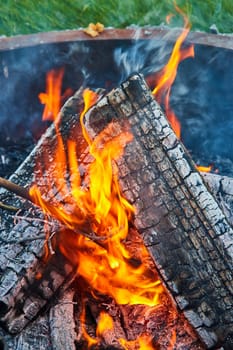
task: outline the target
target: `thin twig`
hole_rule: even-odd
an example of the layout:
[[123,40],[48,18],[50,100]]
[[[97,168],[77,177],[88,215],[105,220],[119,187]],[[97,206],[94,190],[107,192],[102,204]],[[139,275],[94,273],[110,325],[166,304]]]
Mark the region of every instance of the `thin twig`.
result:
[[44,240],[46,235],[42,234],[34,237],[27,237],[20,239],[12,239],[6,240],[1,238],[1,241],[7,244],[14,244],[18,243],[19,244],[27,242],[29,242],[37,240]]
[[4,210],[17,212],[19,209],[19,208],[9,205],[6,204],[0,201],[0,209]]
[[10,181],[1,177],[0,178],[0,187],[2,187],[19,196],[32,202],[32,199],[27,188],[25,188]]
[[52,238],[55,236],[56,232],[52,232],[54,233],[51,233],[47,239],[46,239],[48,247],[49,250],[51,255],[54,255],[55,254],[55,250],[53,249],[52,242]]
[[53,227],[54,225],[54,223],[44,219],[30,217],[26,216],[16,215],[14,217],[15,219],[24,220],[31,222],[38,222],[43,223],[49,225]]
[[[33,201],[32,197],[30,196],[29,191],[28,189],[14,183],[8,180],[1,177],[0,178],[0,187],[2,187],[25,199],[30,201],[35,204]],[[94,232],[85,232],[84,230],[77,228],[78,229],[73,231],[80,234],[90,239],[101,246],[104,247],[104,246],[101,241],[103,241],[110,237],[108,236],[99,236]]]

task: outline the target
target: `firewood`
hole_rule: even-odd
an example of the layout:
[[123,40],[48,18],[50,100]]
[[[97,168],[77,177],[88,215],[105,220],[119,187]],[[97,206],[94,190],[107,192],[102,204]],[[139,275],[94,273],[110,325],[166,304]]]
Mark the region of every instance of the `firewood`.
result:
[[[74,284],[76,293],[73,300],[77,301],[74,315],[77,326],[77,348],[87,348],[86,337],[83,337],[83,326],[93,340],[97,341],[95,349],[103,348],[120,350],[124,348],[120,344],[121,340],[131,343],[132,349],[138,349],[139,345],[138,341],[141,336],[146,338],[149,343],[151,342],[155,349],[167,350],[172,342],[172,334],[175,334],[175,340],[173,340],[173,348],[182,348],[196,350],[204,350],[205,347],[182,313],[178,312],[172,300],[165,292],[160,297],[162,301],[161,304],[154,307],[150,307],[146,305],[120,305],[109,296],[98,295],[98,302],[96,302],[96,298],[90,290],[90,287],[81,279],[77,279]],[[141,248],[143,243],[141,238],[134,228],[130,228],[129,234],[125,243],[133,256],[140,260]],[[102,313],[110,318],[107,324],[109,327],[100,332],[98,327]],[[151,268],[150,273],[155,274],[153,260],[148,256],[147,263]],[[85,307],[85,322],[81,324],[80,320],[83,307]],[[113,321],[113,327],[111,327],[111,318]],[[78,302],[82,299],[82,303]]]
[[165,282],[178,304],[205,344],[209,348],[225,342],[232,342],[233,326],[233,284],[232,260],[233,256],[233,231],[217,202],[206,186],[202,178],[196,169],[188,153],[183,146],[177,139],[158,104],[154,100],[142,77],[137,74],[111,92],[87,112],[85,119],[85,124],[93,139],[111,120],[119,134],[129,125],[135,139],[126,146],[124,155],[118,163],[120,175],[120,183],[126,197],[137,209],[134,222],[160,271]]
[[206,173],[202,173],[202,175],[207,184],[210,188],[212,192],[215,196],[217,200],[228,220],[233,227],[233,179],[226,176],[222,176],[217,174]]
[[16,212],[20,209],[13,206],[8,205],[1,202],[0,203],[0,209],[5,210]]
[[[48,239],[45,229],[47,222],[43,213],[36,207],[6,190],[0,189],[0,200],[6,204],[21,208],[18,223],[15,224],[15,216],[2,209],[1,219],[0,238],[1,243],[0,248],[0,311],[1,323],[12,333],[20,332],[24,327],[36,317],[42,308],[44,308],[53,296],[63,285],[68,286],[71,282],[77,268],[61,254],[59,250],[55,250],[55,254],[49,258],[49,263],[45,262],[45,255]],[[52,166],[54,149],[56,145],[56,138],[54,125],[51,125],[31,153],[20,167],[10,178],[10,182],[16,184],[15,188],[17,189],[27,188],[32,182],[36,162],[43,160],[44,154],[50,155],[50,164],[47,163],[48,168]],[[66,103],[61,112],[61,127],[64,137],[68,137],[70,130],[74,129],[75,125],[79,125],[79,112],[82,108],[82,88]],[[49,230],[53,232],[59,231],[59,225],[51,219]],[[80,136],[79,146],[82,147],[83,143],[80,130],[80,134],[76,133],[77,141]],[[18,191],[19,196],[26,193]]]
[[48,321],[48,315],[40,315],[37,320],[28,325],[28,327],[24,330],[17,336],[12,337],[7,334],[4,335],[4,338],[8,348],[2,350],[15,349],[32,350],[50,350],[51,348],[50,329]]
[[[141,234],[156,264],[159,268],[165,282],[178,304],[205,344],[207,348],[223,343],[230,344],[231,328],[225,329],[226,324],[232,327],[232,313],[229,306],[231,302],[230,284],[224,278],[230,281],[232,258],[230,243],[232,232],[222,212],[204,184],[183,147],[175,137],[162,112],[152,97],[141,76],[135,76],[105,97],[87,113],[85,123],[94,137],[111,119],[119,132],[130,125],[135,139],[126,148],[126,152],[119,162],[120,182],[126,196],[137,208],[134,224]],[[25,244],[26,240],[30,238],[25,227],[30,227],[28,219],[24,218],[15,226],[8,212],[3,215],[3,227],[0,236],[4,243],[0,255],[3,260],[2,269],[2,321],[7,329],[13,333],[21,330],[28,322],[32,322],[62,286],[66,288],[73,280],[75,267],[56,250],[54,255],[45,263],[42,259],[46,237],[44,233],[43,216],[39,210],[34,208],[33,238],[38,234],[41,238],[33,243]],[[50,128],[31,155],[11,179],[23,187],[31,183],[34,164],[42,155],[45,148],[49,152],[52,166],[53,156],[52,150],[56,145],[54,129]],[[77,96],[63,109],[62,123],[63,127],[62,132],[65,138],[69,131],[73,126],[77,128],[76,137],[81,136],[76,112],[76,105],[79,100]],[[60,312],[55,306],[50,312],[50,323],[54,329],[61,323],[61,319],[56,323],[52,317]],[[55,329],[52,335],[55,349],[61,347],[66,336],[56,339],[57,335]],[[55,271],[59,270],[58,283],[48,289],[48,283]],[[6,198],[15,204],[14,197],[8,196],[4,191],[0,193],[1,200]],[[32,254],[24,267],[24,251],[28,251]],[[4,250],[13,252],[10,257],[5,257]],[[86,146],[80,138],[81,149],[85,152]],[[64,311],[68,319],[71,312],[70,308]],[[103,342],[109,343],[107,335]],[[22,202],[28,211],[27,203]],[[39,226],[36,218],[41,220]],[[70,346],[72,350],[72,334]],[[19,258],[21,263],[14,261]],[[45,171],[50,171],[49,165]],[[19,243],[13,240],[19,238]],[[26,180],[22,180],[25,174]]]
[[56,304],[50,308],[49,315],[49,323],[51,331],[51,336],[52,350],[76,350],[75,344],[76,336],[74,318],[74,303],[73,299],[74,295],[74,288],[70,288],[58,299]]
[[[21,198],[26,200],[38,206],[34,201],[33,197],[30,194],[28,189],[14,183],[4,178],[0,177],[0,188],[3,188],[20,197]],[[84,227],[83,229],[80,225],[77,229],[77,232],[74,228],[74,232],[76,232],[89,238],[96,242],[98,244],[102,246],[101,239],[93,232],[89,231]],[[20,208],[17,208],[11,205],[3,204],[5,203],[0,202],[0,209],[16,212],[20,210]],[[57,219],[55,215],[50,219]],[[62,229],[64,225],[62,227],[62,222],[60,228]],[[55,206],[51,205],[52,209],[53,208]]]
[[30,198],[29,191],[27,189],[12,182],[8,180],[1,177],[0,178],[0,187],[2,187],[8,190],[25,199],[31,201],[31,196]]

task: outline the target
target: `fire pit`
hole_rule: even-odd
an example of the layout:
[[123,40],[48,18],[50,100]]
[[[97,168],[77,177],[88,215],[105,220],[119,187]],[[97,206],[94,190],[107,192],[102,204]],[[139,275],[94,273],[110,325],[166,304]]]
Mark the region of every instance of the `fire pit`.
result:
[[[13,171],[12,163],[23,160],[20,156],[22,151],[25,157],[25,151],[40,135],[45,126],[40,122],[43,109],[37,95],[45,89],[46,74],[52,68],[65,67],[63,89],[72,88],[74,92],[82,85],[92,88],[101,87],[109,89],[116,86],[130,74],[135,71],[143,73],[146,77],[158,70],[165,64],[170,54],[177,32],[158,29],[146,29],[140,30],[130,29],[126,30],[107,30],[94,40],[81,31],[70,31],[54,33],[47,33],[11,38],[3,38],[0,43],[1,69],[1,81],[2,91],[0,103],[1,107],[0,128],[1,137],[0,152],[0,175],[6,174],[10,175]],[[232,108],[231,88],[232,84],[232,37],[200,33],[191,33],[188,38],[188,42],[195,44],[195,58],[188,59],[182,62],[179,67],[179,72],[171,93],[171,105],[182,123],[182,139],[196,162],[203,165],[214,164],[214,168],[224,175],[232,175],[232,157],[231,134]]]
[[[165,349],[175,348],[196,349],[218,347],[223,342],[227,350],[232,344],[230,329],[223,329],[226,321],[231,328],[231,319],[230,312],[227,321],[224,312],[229,309],[230,298],[229,293],[231,281],[227,265],[231,255],[231,230],[215,203],[198,174],[187,165],[188,153],[182,158],[184,153],[177,143],[174,135],[167,128],[166,123],[156,110],[143,79],[138,76],[134,76],[124,83],[121,88],[109,93],[106,100],[102,100],[94,107],[93,118],[91,113],[83,121],[91,134],[101,133],[101,128],[110,121],[110,110],[115,110],[117,120],[119,115],[119,126],[108,131],[101,142],[108,139],[110,131],[117,136],[119,132],[119,127],[124,131],[125,127],[122,121],[129,115],[129,121],[137,141],[134,146],[138,153],[139,159],[128,145],[124,160],[119,167],[122,186],[127,196],[139,207],[133,229],[137,229],[142,234],[143,240],[159,268],[164,282],[174,294],[179,307],[185,311],[185,315],[192,325],[205,345],[200,342],[194,331],[182,316],[178,319],[183,325],[177,326],[179,330],[185,330],[182,343],[182,331],[178,336],[172,331],[165,343],[160,339],[146,340],[141,337],[141,346],[152,348],[158,343]],[[12,101],[19,99],[22,102],[22,95],[30,95],[31,106],[21,103],[21,112],[15,113],[20,117],[10,130],[6,130],[2,133],[10,141],[18,142],[20,134],[15,131],[22,125],[22,132],[20,136],[27,140],[35,140],[39,137],[41,108],[38,102],[38,93],[44,90],[43,83],[45,79],[45,73],[55,67],[65,67],[64,89],[69,87],[75,90],[83,84],[93,88],[100,87],[110,90],[132,73],[132,69],[143,73],[149,82],[155,70],[162,67],[172,44],[172,38],[166,31],[145,29],[140,34],[140,40],[125,38],[127,31],[117,32],[118,36],[111,40],[107,39],[112,31],[107,31],[105,35],[98,40],[79,40],[84,38],[84,34],[79,32],[81,39],[71,40],[75,32],[67,33],[67,42],[56,43],[56,34],[51,43],[47,42],[36,46],[17,49],[24,62],[27,56],[24,72],[31,67],[35,68],[35,63],[42,53],[46,65],[38,70],[38,79],[33,82],[25,80],[25,89],[20,97],[11,95]],[[11,277],[12,271],[6,273],[3,279],[1,304],[2,320],[11,333],[17,333],[38,315],[38,310],[46,307],[46,303],[63,284],[64,277],[67,286],[72,283],[75,276],[75,269],[70,260],[70,243],[63,245],[65,237],[62,229],[57,237],[60,249],[46,261],[41,260],[41,247],[44,243],[44,234],[35,251],[25,250],[30,255],[25,254],[26,273],[19,285],[15,279],[18,273],[22,274],[24,270],[22,261],[16,275]],[[182,64],[174,89],[171,105],[179,116],[182,126],[182,137],[192,155],[196,155],[196,161],[203,163],[214,162],[214,166],[222,172],[229,170],[228,175],[232,174],[231,169],[227,169],[226,163],[231,165],[230,157],[226,149],[221,149],[218,154],[209,152],[206,159],[206,148],[215,150],[216,144],[211,148],[205,137],[210,128],[206,126],[211,118],[216,119],[212,114],[212,106],[208,104],[203,95],[211,88],[211,93],[215,100],[217,95],[214,84],[209,84],[211,80],[203,77],[206,73],[196,63],[193,68],[190,59]],[[95,303],[95,294],[93,303],[89,294],[89,317],[101,319],[108,316],[105,327],[102,331],[97,328],[96,332],[103,338],[100,348],[118,348],[119,341],[115,339],[117,321],[115,321],[114,332],[110,326],[112,317],[118,319],[116,313],[120,312],[122,319],[117,329],[118,336],[122,348],[136,349],[139,343],[133,344],[134,335],[129,332],[126,337],[123,333],[131,326],[129,315],[133,314],[137,318],[135,331],[142,321],[138,314],[138,310],[122,309],[118,310],[111,300],[103,300],[103,304],[108,312],[99,313]],[[191,34],[190,41],[197,41],[196,58],[199,62],[209,62],[206,56],[212,58],[207,76],[220,75],[221,70],[217,63],[224,51],[224,55],[231,60],[230,49],[210,45],[205,47],[202,43],[203,38],[211,40],[212,36],[207,36],[200,34]],[[216,277],[215,283],[222,288],[225,306],[218,299],[218,294],[210,292],[209,302],[203,301],[196,307],[195,295],[202,296],[202,292],[197,292],[200,281],[205,281],[207,274],[198,274],[199,259],[208,262],[208,272],[212,271]],[[59,341],[55,341],[58,327],[68,327],[63,325],[59,313],[63,312],[72,332],[74,324],[68,319],[72,313],[70,306],[66,307],[66,299],[61,297],[60,302],[63,306],[55,306],[50,313],[50,323],[53,341],[57,349]],[[188,266],[192,260],[191,256],[196,257],[193,261],[193,282],[190,276],[189,266],[184,271],[187,275],[187,283],[181,275],[176,280],[164,254],[164,249],[167,244],[167,239],[162,237],[164,233],[169,234],[171,244],[168,249],[168,255],[175,253],[179,265],[183,263]],[[73,101],[68,103],[62,113],[65,127],[62,135],[66,138],[68,125],[73,125],[76,129],[75,108],[80,104],[78,92]],[[9,50],[4,53],[3,73],[8,91],[12,89],[9,80],[16,63],[11,59],[14,55]],[[39,143],[34,152],[36,158],[40,157],[40,147],[47,147],[47,151],[57,148],[56,142],[51,144],[49,140],[54,138],[51,126],[46,135]],[[141,177],[148,185],[148,203],[144,203],[142,217],[139,201],[138,191],[142,194]],[[46,348],[46,338],[48,334],[46,319],[42,317],[41,321],[36,321],[35,325],[37,334],[44,327],[45,332],[40,339],[42,348]],[[155,115],[156,121],[154,125],[157,135],[153,141],[158,148],[155,154],[150,135],[150,107]],[[26,183],[22,180],[22,185],[29,182],[31,174],[30,168],[33,163],[26,161],[16,175],[22,178],[22,173],[27,177]],[[9,233],[12,240],[19,230],[23,235],[22,228],[30,237],[30,226],[23,227],[21,223]],[[223,277],[220,273],[222,281],[218,277],[218,266],[211,270],[212,259],[216,259],[226,272]],[[93,330],[91,319],[89,333],[86,333],[87,343],[90,348],[98,346],[90,335]],[[96,231],[91,232],[89,226],[85,224],[82,232],[85,236],[87,232],[90,239],[96,241]],[[28,115],[27,107],[31,109],[33,105],[38,106],[38,110],[30,114],[34,116],[31,122],[24,114]],[[27,328],[22,339],[30,341],[34,326]],[[142,137],[137,127],[138,116],[145,114],[145,122],[141,124]],[[81,320],[84,316],[83,312],[87,313],[87,307],[80,309],[78,305],[76,313]],[[72,305],[74,292],[71,290],[64,295],[68,298],[68,305]],[[192,250],[188,258],[180,246],[182,236],[188,252]],[[83,155],[81,161],[85,164],[86,154],[85,147],[80,142],[79,147]],[[131,232],[132,237],[129,246],[133,249],[132,242],[140,240],[136,233]],[[184,214],[176,210],[174,206],[174,197],[184,211]],[[25,219],[31,221],[44,220],[36,210],[34,218]],[[141,259],[140,255],[129,263],[136,268]],[[81,339],[76,339],[78,349],[86,348]],[[218,322],[215,314],[218,308],[222,310],[223,314]],[[222,46],[227,45],[227,38],[217,37]],[[140,170],[143,158],[150,169]],[[37,203],[37,194],[35,198],[32,191],[27,198]],[[106,249],[106,243],[97,239],[97,243],[102,249]],[[160,321],[164,322],[165,311],[161,309]],[[156,212],[150,212],[150,204],[155,203]],[[183,105],[189,107],[188,113],[182,109],[180,99]],[[218,144],[217,131],[212,132],[214,139]],[[151,149],[151,154],[145,153],[141,147]],[[205,243],[199,253],[199,245],[203,238]],[[7,293],[9,282],[12,283],[12,292]],[[143,318],[143,324],[152,322],[149,318]],[[215,300],[213,295],[217,295],[216,303],[217,307],[211,308]],[[218,112],[222,104],[215,103],[215,108]],[[209,260],[209,252],[213,249],[215,254]],[[72,64],[78,59],[81,64],[77,67]],[[149,186],[153,178],[157,186]],[[178,230],[174,239],[171,234],[174,230]],[[203,148],[199,148],[202,139],[205,140]],[[177,184],[183,189],[180,193],[176,188]],[[170,315],[171,324],[177,318]],[[127,136],[124,147],[131,141]],[[177,219],[182,225],[183,229],[178,228]],[[222,253],[224,257],[224,262],[218,259]],[[66,348],[73,349],[73,345],[66,344]],[[191,245],[185,241],[188,236],[191,241]],[[191,102],[187,101],[192,89]],[[197,135],[198,139],[197,147],[190,148],[196,143]],[[32,259],[31,254],[36,254],[36,261]],[[167,301],[170,306],[170,310],[174,310],[171,302]],[[225,100],[228,89],[223,90]],[[28,54],[33,48],[33,52],[28,60]],[[85,281],[79,280],[79,284],[85,285]],[[20,338],[16,338],[17,344],[21,343]],[[151,169],[151,164],[155,164],[155,170]],[[48,153],[48,163],[52,160]],[[219,157],[223,158],[223,163],[219,162]],[[78,289],[82,290],[83,286],[77,285]],[[203,286],[203,296],[207,292]],[[152,323],[151,327],[161,327]],[[200,70],[203,73],[199,82]],[[183,290],[187,284],[188,292]],[[52,205],[44,203],[50,209]],[[190,304],[194,309],[186,308]],[[226,255],[221,251],[226,248]],[[205,110],[205,116],[203,121],[203,110]],[[205,198],[201,200],[203,191]],[[69,219],[64,222],[69,225]],[[95,248],[88,246],[87,250]],[[81,327],[81,333],[86,331]],[[68,229],[76,230],[73,226]],[[195,126],[197,120],[199,128]],[[126,160],[132,158],[131,163]],[[39,176],[43,169],[39,169]],[[80,134],[78,130],[75,137]],[[134,35],[139,35],[135,30]],[[174,214],[169,213],[174,209]],[[6,45],[10,44],[6,39]],[[211,242],[213,238],[214,248]],[[76,330],[80,335],[80,329]],[[187,113],[191,116],[186,118]],[[204,201],[209,204],[205,206]],[[135,255],[137,250],[135,245]]]

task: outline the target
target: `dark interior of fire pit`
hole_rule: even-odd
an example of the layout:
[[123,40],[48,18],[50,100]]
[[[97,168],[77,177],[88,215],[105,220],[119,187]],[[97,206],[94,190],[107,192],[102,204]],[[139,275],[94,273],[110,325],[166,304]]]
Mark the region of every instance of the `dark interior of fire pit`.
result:
[[[0,74],[1,87],[0,102],[0,176],[9,176],[22,161],[45,129],[47,125],[41,122],[43,107],[38,100],[38,92],[45,92],[45,85],[46,73],[53,68],[65,67],[63,90],[69,87],[76,91],[81,85],[93,88],[102,87],[110,89],[116,86],[130,74],[135,71],[143,73],[147,77],[157,71],[165,65],[171,52],[172,43],[160,40],[99,40],[53,44],[46,44],[0,52],[1,69]],[[195,59],[188,58],[180,64],[176,80],[172,88],[171,99],[171,105],[181,122],[182,126],[182,139],[196,162],[205,165],[213,164],[215,170],[224,175],[233,175],[233,144],[232,140],[233,120],[233,54],[231,50],[203,45],[195,45]]]

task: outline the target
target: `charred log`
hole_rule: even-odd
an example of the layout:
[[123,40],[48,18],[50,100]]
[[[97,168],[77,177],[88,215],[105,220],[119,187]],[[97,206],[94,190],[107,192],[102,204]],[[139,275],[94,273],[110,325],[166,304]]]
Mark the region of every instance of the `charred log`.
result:
[[[193,350],[201,350],[206,348],[198,337],[196,333],[182,313],[178,311],[175,304],[170,296],[165,290],[160,296],[160,304],[153,307],[145,305],[119,305],[109,296],[98,294],[98,303],[88,285],[81,279],[77,279],[74,284],[76,292],[74,299],[78,301],[75,306],[75,318],[77,333],[77,349],[83,350],[88,347],[87,340],[83,333],[83,327],[93,339],[92,350],[103,349],[113,349],[124,350],[123,343],[128,349],[135,350],[140,348],[139,342],[139,338],[144,339],[148,347],[157,349],[166,350],[170,348],[179,349],[181,348]],[[142,259],[141,255],[142,239],[135,229],[131,228],[125,244],[129,249],[130,254],[138,261]],[[110,326],[110,320],[105,330],[99,334],[98,326],[102,313],[107,314],[113,321],[113,327]],[[147,259],[148,273],[154,276],[155,281],[158,279],[153,260],[148,255]],[[83,308],[85,308],[85,321],[81,323],[80,321]],[[82,300],[82,305],[79,301]]]
[[[186,316],[208,348],[216,346],[225,342],[225,346],[230,346],[232,327],[232,296],[231,292],[232,270],[232,231],[217,203],[207,189],[183,147],[176,139],[163,114],[155,102],[141,77],[135,76],[101,100],[86,116],[86,124],[94,137],[108,123],[113,120],[116,133],[129,126],[135,138],[126,148],[126,153],[119,162],[121,184],[126,196],[137,208],[134,224],[139,231],[162,275],[164,281]],[[1,237],[3,244],[0,256],[3,260],[2,269],[2,292],[3,320],[6,327],[13,333],[21,329],[29,322],[33,323],[21,333],[26,334],[36,322],[32,322],[41,310],[45,310],[49,299],[53,298],[62,286],[67,287],[71,282],[75,273],[73,265],[57,251],[45,265],[43,260],[46,237],[44,231],[44,217],[38,209],[34,216],[42,220],[40,225],[33,223],[32,240],[39,237],[38,241],[32,241],[28,244],[30,230],[29,219],[22,218],[16,227],[9,213],[4,213]],[[35,162],[40,158],[43,165],[44,153],[48,153],[45,174],[53,169],[53,150],[57,142],[52,127],[31,155],[11,179],[22,186],[28,186],[31,182]],[[58,305],[50,311],[51,338],[53,338],[54,348],[61,348],[66,342],[68,331],[64,337],[59,337],[56,330],[62,323],[61,316],[64,312],[71,327],[70,340],[66,349],[73,349],[74,341],[73,325],[70,315],[73,310],[72,303],[65,306]],[[80,98],[75,99],[63,109],[62,124],[62,132],[65,139],[71,129],[75,128],[74,136],[80,140],[79,144],[82,161],[86,159],[86,147],[81,136],[79,122],[77,118],[77,105]],[[131,319],[137,314],[139,328],[144,316],[129,307],[120,310],[120,321],[124,320],[124,328],[119,321],[122,334],[128,339],[134,338]],[[113,349],[116,337],[113,332],[110,338],[103,334],[103,343],[106,347]],[[201,348],[194,335],[188,342],[187,349]],[[3,190],[0,199],[15,205],[14,199]],[[90,310],[93,319],[98,320],[98,308],[94,301]],[[54,271],[59,270],[59,283],[51,286]],[[30,252],[31,256],[25,265],[25,252]],[[162,321],[164,310],[157,310]],[[13,254],[8,259],[9,244]],[[160,344],[162,349],[167,347],[155,339],[156,344]],[[54,316],[58,316],[58,322],[54,321]],[[28,203],[23,201],[23,205],[28,207]],[[26,181],[22,180],[25,174]],[[18,257],[22,262],[17,262]],[[58,232],[55,224],[55,232]]]
[[126,148],[124,156],[118,163],[120,174],[120,182],[126,196],[137,208],[134,224],[141,234],[145,243],[156,263],[168,288],[175,298],[177,303],[209,349],[227,341],[233,331],[232,269],[233,247],[232,229],[215,199],[209,191],[185,149],[177,139],[160,108],[154,100],[141,76],[136,75],[132,77],[119,88],[108,94],[87,113],[85,122],[89,132],[95,137],[111,120],[114,124],[116,131],[123,131],[129,123],[134,139]]
[[[1,215],[0,244],[0,314],[2,324],[12,333],[16,333],[22,330],[27,323],[31,322],[46,305],[62,286],[68,286],[71,282],[75,273],[75,268],[56,248],[56,244],[55,239],[52,240],[46,233],[46,224],[50,235],[59,231],[59,224],[53,220],[45,217],[43,213],[29,202],[4,189],[0,189],[0,198],[2,202],[12,205],[21,209],[16,216],[2,209]],[[53,165],[53,154],[56,144],[56,138],[54,125],[51,125],[32,152],[10,179],[17,189],[22,189],[23,195],[28,193],[26,188],[29,187],[33,179],[33,173],[37,162],[43,163],[45,154],[49,171]],[[82,89],[68,101],[61,112],[61,127],[64,137],[67,137],[71,129],[74,129],[77,124],[79,128],[78,117],[79,112],[82,107]],[[76,138],[80,137],[79,148],[83,146],[83,139],[80,132],[76,132]],[[48,249],[53,246],[52,242],[55,242],[54,248]],[[22,194],[19,190],[18,195]]]
[[76,337],[74,317],[74,305],[75,303],[73,298],[74,296],[74,289],[70,288],[57,300],[56,304],[51,307],[49,311],[49,322],[51,338],[52,350],[76,350],[75,345]]
[[202,175],[204,179],[210,188],[212,192],[215,196],[218,202],[227,218],[231,225],[232,227],[233,225],[233,179],[229,177],[215,174],[207,173],[203,173]]

